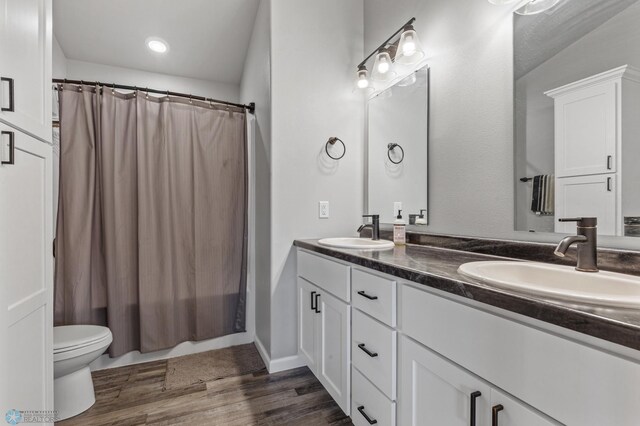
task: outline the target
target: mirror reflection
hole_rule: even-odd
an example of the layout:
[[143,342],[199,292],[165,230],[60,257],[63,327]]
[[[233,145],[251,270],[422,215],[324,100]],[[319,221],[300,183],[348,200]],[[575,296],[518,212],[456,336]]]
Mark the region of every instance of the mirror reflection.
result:
[[563,0],[547,13],[529,16],[514,15],[515,147],[516,231],[574,233],[576,224],[560,222],[559,218],[577,216],[597,216],[599,234],[621,236],[640,236],[640,167],[636,164],[640,156],[640,51],[640,0]]
[[428,132],[428,68],[424,67],[412,73],[391,87],[371,98],[368,102],[368,122],[367,209],[370,214],[379,214],[381,222],[391,223],[397,220],[399,209],[403,221],[408,224],[427,224]]

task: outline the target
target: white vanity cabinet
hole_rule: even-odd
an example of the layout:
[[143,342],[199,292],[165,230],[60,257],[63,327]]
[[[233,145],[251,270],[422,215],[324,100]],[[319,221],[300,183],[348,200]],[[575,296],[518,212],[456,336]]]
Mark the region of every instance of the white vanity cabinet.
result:
[[0,121],[1,121],[49,143],[52,139],[51,124],[52,101],[51,97],[52,75],[52,0],[0,0],[0,79]]
[[[392,276],[298,249],[299,353],[355,425],[404,426],[424,425],[444,426],[542,426],[561,425],[600,426],[637,426],[640,421],[640,355],[634,359],[614,345],[599,341],[595,348],[593,338],[565,329],[559,336],[557,327],[481,304],[418,284],[397,279]],[[341,299],[324,289],[328,286],[342,294]],[[350,288],[350,297],[342,290]]]
[[[626,65],[544,92],[554,100],[555,192],[555,217],[586,216],[597,215],[600,234],[623,235],[623,216],[640,216],[640,202],[637,197],[628,195],[636,193],[637,183],[640,179],[640,169],[636,164],[640,154],[640,70]],[[555,232],[573,233],[576,225],[556,222]],[[594,211],[593,206],[599,206],[599,211]],[[623,201],[622,193],[627,194]]]
[[347,415],[350,411],[351,374],[350,369],[351,321],[351,306],[347,303],[350,292],[350,266],[302,251],[298,251],[298,352],[307,365]]

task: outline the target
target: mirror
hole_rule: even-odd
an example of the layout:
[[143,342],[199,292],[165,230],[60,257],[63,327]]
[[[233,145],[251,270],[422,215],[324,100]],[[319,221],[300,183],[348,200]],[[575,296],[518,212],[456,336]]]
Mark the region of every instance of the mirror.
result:
[[[375,95],[368,100],[367,135],[366,200],[367,212],[371,214],[379,214],[382,223],[392,223],[396,218],[397,210],[401,208],[403,220],[408,224],[420,223],[427,224],[428,134],[428,67],[423,67],[404,78],[389,88]],[[422,209],[423,217],[419,217]]]
[[575,223],[559,223],[560,217],[597,216],[599,235],[640,236],[640,126],[640,0],[563,0],[547,13],[528,16],[514,15],[514,101],[515,177],[515,226],[518,231],[575,233]]

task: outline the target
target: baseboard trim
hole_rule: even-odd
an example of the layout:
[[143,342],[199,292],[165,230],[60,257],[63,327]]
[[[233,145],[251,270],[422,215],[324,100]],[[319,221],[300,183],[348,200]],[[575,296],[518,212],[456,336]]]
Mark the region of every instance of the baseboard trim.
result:
[[266,350],[260,339],[256,336],[255,339],[255,345],[267,368],[270,373],[275,373],[301,367],[306,365],[301,357],[297,355],[279,358],[272,360]]

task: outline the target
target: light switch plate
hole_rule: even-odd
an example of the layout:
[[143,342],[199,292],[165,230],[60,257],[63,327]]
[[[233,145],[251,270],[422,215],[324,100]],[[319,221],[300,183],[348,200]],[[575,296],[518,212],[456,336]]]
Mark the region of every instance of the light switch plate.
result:
[[318,207],[319,205],[318,216],[319,218],[324,219],[329,218],[329,202],[327,201],[319,201]]

